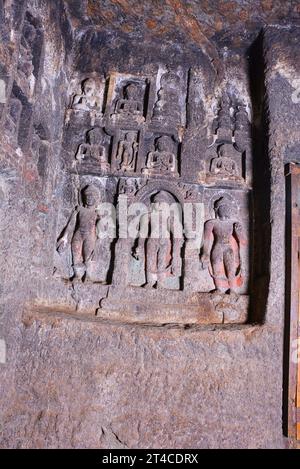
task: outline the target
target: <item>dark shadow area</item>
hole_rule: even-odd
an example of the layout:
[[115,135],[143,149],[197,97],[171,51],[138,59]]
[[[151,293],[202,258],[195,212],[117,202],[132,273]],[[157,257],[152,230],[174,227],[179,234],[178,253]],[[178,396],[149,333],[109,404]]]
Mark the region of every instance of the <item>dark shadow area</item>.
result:
[[[34,28],[35,32],[35,37],[32,43],[32,57],[33,73],[37,81],[41,74],[41,65],[43,50],[43,34],[41,25],[40,20],[35,18],[27,11],[25,17],[27,24],[29,24]],[[24,30],[23,33],[24,35]]]
[[19,86],[14,82],[12,92],[12,96],[20,101],[21,105],[21,112],[19,121],[18,136],[18,144],[22,149],[24,151],[28,150],[30,146],[31,142],[32,128],[32,118],[33,110],[32,105],[27,98]]
[[[283,366],[283,432],[285,436],[288,436],[288,425],[289,403],[289,359],[290,337],[290,319],[291,285],[291,243],[292,235],[291,212],[291,182],[289,177],[286,177],[286,225],[285,240],[286,244],[285,257],[286,266],[285,285],[285,313],[284,336]],[[288,170],[288,165],[286,165],[286,170]]]
[[248,51],[249,61],[249,78],[250,92],[253,114],[253,118],[251,134],[252,139],[253,173],[253,189],[252,246],[251,291],[250,318],[250,322],[263,323],[266,309],[270,275],[270,208],[271,179],[268,152],[268,116],[266,99],[265,80],[265,68],[263,48],[263,33],[262,31],[253,43]]

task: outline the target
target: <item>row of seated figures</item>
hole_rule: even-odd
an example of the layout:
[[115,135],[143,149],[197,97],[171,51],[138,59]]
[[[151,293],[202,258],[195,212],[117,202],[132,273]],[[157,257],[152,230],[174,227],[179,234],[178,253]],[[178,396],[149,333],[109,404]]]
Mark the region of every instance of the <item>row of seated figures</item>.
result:
[[[89,111],[93,117],[89,123],[94,126],[96,115],[101,116],[95,128],[87,131],[85,141],[79,145],[75,158],[84,171],[84,164],[98,164],[98,169],[104,172],[141,173],[147,176],[159,176],[163,174],[176,177],[180,176],[182,166],[180,159],[188,156],[186,150],[181,153],[181,147],[185,148],[185,137],[179,130],[180,114],[181,110],[178,93],[180,86],[180,78],[176,73],[167,71],[160,78],[151,116],[151,122],[145,122],[147,115],[146,90],[148,85],[147,80],[133,81],[127,79],[119,82],[113,80],[113,89],[108,92],[109,98],[105,97],[105,82],[90,77],[82,82],[82,93],[74,95],[71,107],[76,111]],[[221,107],[217,120],[218,124],[213,145],[208,145],[207,150],[199,156],[199,170],[201,182],[214,183],[221,179],[239,184],[251,184],[251,174],[249,136],[249,123],[245,105],[239,104],[233,118],[229,114],[229,106]],[[110,100],[108,116],[104,107],[105,99]],[[149,142],[151,132],[154,137],[150,147]],[[104,112],[109,119],[104,118]]]
[[[123,87],[120,98],[116,100],[113,111],[112,116],[121,115],[124,119],[132,117],[138,118],[141,124],[144,120],[143,114],[144,110],[143,98],[141,95],[142,90],[138,84],[134,83],[128,83]],[[88,78],[82,82],[82,89],[81,93],[74,96],[71,108],[78,111],[92,111],[100,113],[102,112],[103,102],[103,90],[99,89],[96,81],[92,78]]]
[[[111,119],[116,122],[120,120],[123,121],[133,121],[139,125],[145,122],[148,111],[149,79],[140,77],[132,78],[121,78],[115,82],[113,79],[109,82],[109,88],[106,93],[106,81],[90,77],[84,80],[81,85],[81,92],[75,94],[72,100],[71,108],[78,111],[87,111],[101,115],[104,111],[104,102],[109,95],[109,100],[108,107]],[[166,71],[160,78],[159,86],[152,104],[153,108],[151,115],[152,120],[162,126],[167,122],[179,127],[181,123],[180,86],[181,81],[179,75],[174,72]]]
[[[109,135],[103,128],[96,127],[86,132],[85,142],[79,145],[75,155],[75,162],[84,169],[89,168],[97,169],[106,173],[117,171],[123,173],[127,172],[130,173],[138,172],[138,167],[141,167],[142,174],[146,176],[158,176],[165,175],[179,177],[179,156],[178,152],[179,146],[171,136],[167,135],[161,135],[154,138],[152,145],[152,149],[145,154],[143,142],[142,143],[142,149],[140,152],[141,140],[139,132],[131,130],[120,130],[114,139],[114,150],[112,147],[112,134]],[[245,164],[243,153],[237,150],[232,144],[226,143],[222,143],[215,148],[207,160],[207,178],[213,178],[222,180],[243,181],[245,170],[244,168]],[[137,164],[139,159],[141,166]]]
[[[127,239],[118,239],[118,231],[113,223],[107,223],[108,204],[103,212],[101,205],[102,196],[97,186],[89,183],[82,191],[80,204],[75,207],[65,227],[60,234],[57,241],[58,260],[65,270],[64,278],[104,283],[114,281],[114,270],[118,268],[118,243],[120,243],[123,258],[126,250],[128,265],[121,264],[121,271],[129,270],[129,275],[122,274],[123,282],[126,277],[129,283],[144,288],[162,288],[174,290],[185,288],[185,255],[188,240],[184,236],[182,220],[176,199],[169,191],[161,189],[152,194],[144,212],[140,214],[134,234],[130,233]],[[205,222],[201,241],[194,254],[194,276],[206,269],[213,282],[215,290],[221,293],[237,293],[243,284],[246,266],[243,264],[244,250],[247,243],[243,224],[237,218],[233,199],[224,195],[215,198],[213,206],[215,216]],[[107,274],[112,271],[112,280]],[[111,214],[115,211],[112,205]],[[168,210],[171,205],[174,209]]]
[[[138,134],[134,131],[125,131],[117,143],[113,162],[110,161],[110,136],[101,128],[95,127],[87,132],[85,142],[79,145],[75,157],[75,161],[82,166],[90,167],[94,166],[104,172],[108,172],[113,169],[119,172],[133,172],[137,171],[137,164],[139,148]],[[175,143],[171,137],[167,136],[160,136],[155,139],[153,151],[149,151],[145,159],[145,164],[142,169],[142,173],[147,176],[158,176],[162,175],[179,176],[177,156],[174,152]],[[110,167],[112,162],[113,168]]]
[[[83,166],[93,165],[97,168],[105,172],[110,172],[110,170],[115,170],[119,172],[136,172],[139,153],[139,137],[137,131],[125,131],[119,137],[115,152],[113,169],[111,166],[111,156],[110,141],[111,137],[101,128],[95,127],[87,132],[85,143],[80,144],[77,150],[75,157],[76,162]],[[142,166],[142,173],[146,176],[161,176],[159,175],[179,176],[178,165],[178,155],[175,154],[176,145],[171,136],[163,135],[155,138],[153,148],[144,158],[144,166]],[[242,180],[243,172],[243,155],[235,149],[232,144],[225,143],[218,146],[216,151],[216,155],[213,154],[208,161],[208,176],[223,179]]]

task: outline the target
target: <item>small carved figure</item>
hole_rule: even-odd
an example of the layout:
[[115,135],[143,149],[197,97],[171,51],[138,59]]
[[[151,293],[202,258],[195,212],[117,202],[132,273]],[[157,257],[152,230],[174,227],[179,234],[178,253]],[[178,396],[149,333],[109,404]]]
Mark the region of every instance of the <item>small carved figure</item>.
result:
[[82,163],[99,163],[100,167],[104,170],[108,170],[109,166],[107,153],[106,140],[107,136],[102,128],[93,128],[87,132],[87,142],[80,145],[75,156],[76,160]]
[[161,121],[166,119],[166,121],[176,124],[180,123],[180,116],[179,95],[180,79],[178,75],[173,72],[168,71],[162,75],[160,81],[160,88],[157,94],[157,100],[154,107],[153,114],[153,119]]
[[180,221],[179,219],[175,220],[176,216],[174,213],[166,212],[166,208],[175,200],[171,200],[170,195],[164,191],[160,191],[154,196],[150,214],[148,212],[140,217],[139,232],[136,245],[133,251],[133,255],[137,260],[142,259],[145,265],[146,281],[146,285],[151,288],[156,286],[160,288],[164,288],[164,282],[167,277],[180,277],[181,273],[181,250],[183,243],[182,233],[176,233],[176,222]]
[[246,104],[242,103],[238,103],[236,106],[236,110],[234,115],[235,121],[234,130],[237,131],[245,131],[247,132],[249,130],[250,124],[247,111],[246,108]]
[[88,78],[82,82],[82,93],[75,95],[73,100],[72,107],[73,109],[85,111],[100,111],[101,104],[100,99],[97,93],[95,80],[92,78]]
[[247,167],[247,174],[246,174],[248,182],[251,180],[251,162],[249,162],[249,156],[251,153],[251,126],[248,115],[246,104],[237,101],[235,108],[234,121],[234,135],[235,145],[238,150],[244,153],[245,159],[248,158]]
[[131,196],[135,195],[135,194],[139,188],[140,187],[138,181],[134,178],[125,178],[127,179],[120,180],[119,187],[119,194],[123,194],[130,197]]
[[148,154],[146,167],[143,172],[151,174],[169,174],[178,175],[177,168],[177,160],[175,155],[173,152],[174,144],[172,138],[168,136],[162,136],[157,138],[155,144],[155,151],[152,151]]
[[86,273],[86,279],[88,276],[89,264],[93,259],[97,237],[96,227],[100,217],[97,211],[97,207],[100,201],[100,194],[98,188],[92,185],[88,185],[82,192],[82,205],[76,207],[70,218],[68,223],[62,234],[59,238],[57,244],[57,252],[62,253],[70,243],[71,249],[74,274],[74,277],[78,279],[82,279]]
[[118,169],[122,171],[134,171],[135,169],[136,162],[138,150],[138,144],[136,140],[136,132],[131,131],[126,133],[124,139],[120,141],[118,145],[118,149],[116,158],[118,162]]
[[241,263],[240,250],[241,246],[246,244],[241,223],[232,218],[232,208],[230,202],[222,197],[216,201],[214,207],[216,218],[206,221],[204,228],[204,237],[203,248],[201,258],[202,267],[203,269],[208,267],[215,284],[216,290],[222,293],[231,292],[237,292],[238,287],[243,283],[242,267]]
[[123,97],[117,100],[115,110],[116,114],[123,115],[121,116],[127,118],[134,117],[143,117],[143,102],[142,91],[141,86],[137,83],[132,82],[124,86],[122,93]]
[[[237,152],[232,145],[224,144],[219,146],[217,150],[218,156],[212,159],[210,169],[210,173],[226,177],[227,176],[232,177],[234,176],[239,177],[239,170],[238,166],[236,162],[232,157],[233,152],[237,153]],[[241,158],[241,155],[238,156]]]
[[212,129],[215,134],[215,139],[218,139],[218,141],[225,141],[232,142],[233,125],[232,116],[231,114],[232,104],[231,98],[228,92],[224,92],[221,98],[218,103],[217,115],[214,120],[212,125]]

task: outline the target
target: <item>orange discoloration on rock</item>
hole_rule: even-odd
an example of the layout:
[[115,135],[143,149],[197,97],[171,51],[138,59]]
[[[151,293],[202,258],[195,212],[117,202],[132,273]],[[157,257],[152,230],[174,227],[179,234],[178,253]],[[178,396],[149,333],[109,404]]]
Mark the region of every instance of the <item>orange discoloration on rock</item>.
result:
[[215,23],[215,26],[217,31],[221,31],[223,28],[223,22],[221,20],[217,20]]
[[133,26],[132,26],[128,24],[124,24],[122,27],[122,30],[127,33],[130,33],[134,31],[134,30]]
[[35,171],[31,170],[26,170],[24,174],[24,179],[28,182],[32,182],[36,180],[37,179],[37,175]]
[[131,2],[127,0],[114,0],[114,4],[115,3],[122,8],[125,12],[129,12],[130,13],[133,9],[133,7],[132,2]]
[[50,208],[46,205],[40,204],[41,205],[37,205],[39,206],[37,207],[39,211],[44,213],[48,213],[49,209]]
[[249,12],[245,10],[241,10],[239,13],[239,18],[243,21],[247,21],[249,18]]
[[146,24],[149,29],[155,29],[157,25],[158,24],[154,21],[156,20],[150,19],[146,21]]
[[273,0],[262,0],[262,3],[261,1],[263,11],[271,11],[273,6]]
[[206,53],[209,57],[217,63],[219,62],[219,55],[213,43],[203,34],[202,29],[200,24],[190,10],[187,8],[185,3],[178,0],[166,0],[167,4],[172,7],[176,14],[174,18],[176,25],[180,27],[184,27],[185,31],[187,32],[194,42],[198,44]]

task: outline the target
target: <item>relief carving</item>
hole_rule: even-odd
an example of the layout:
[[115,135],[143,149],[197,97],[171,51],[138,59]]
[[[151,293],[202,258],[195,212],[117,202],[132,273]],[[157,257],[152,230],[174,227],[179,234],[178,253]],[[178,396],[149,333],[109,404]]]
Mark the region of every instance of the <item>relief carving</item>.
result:
[[175,231],[178,226],[178,214],[172,210],[166,215],[166,208],[170,204],[174,204],[175,200],[171,194],[165,191],[160,191],[152,197],[151,211],[142,215],[139,224],[138,236],[135,242],[132,255],[136,260],[141,262],[144,267],[145,275],[145,286],[149,287],[178,289],[182,266],[181,251],[183,244],[182,232]]
[[[57,251],[61,256],[69,246],[71,253],[71,259],[69,259],[69,269],[72,273],[71,277],[75,279],[95,281],[105,283],[110,261],[110,249],[111,239],[108,237],[99,237],[97,227],[101,219],[98,209],[101,199],[99,190],[96,186],[88,185],[82,191],[82,204],[75,208],[65,228],[57,241]],[[100,276],[100,278],[95,278],[95,272]]]
[[131,119],[137,120],[137,122],[142,122],[145,120],[143,115],[144,111],[144,91],[140,83],[130,82],[122,86],[121,96],[116,102],[115,106],[114,115],[124,120]]
[[40,76],[41,62],[43,51],[43,26],[39,18],[35,18],[29,11],[25,11],[23,26],[20,39],[17,63],[17,72],[14,78],[17,85],[28,100],[32,99],[36,83]]
[[116,158],[117,164],[117,169],[123,172],[135,171],[137,159],[138,151],[138,136],[137,132],[133,131],[129,131],[124,133],[124,138],[119,141],[118,146]]
[[211,174],[226,178],[229,177],[237,178],[241,177],[241,170],[240,165],[237,159],[241,160],[241,155],[236,151],[232,145],[228,144],[223,144],[218,146],[217,151],[218,156],[211,160],[210,169]]
[[213,128],[216,134],[219,141],[232,141],[233,126],[232,115],[231,111],[232,107],[232,102],[229,95],[226,91],[222,96],[222,97],[218,104],[218,113],[216,118],[213,124]]
[[239,102],[233,105],[231,97],[225,93],[218,105],[218,113],[212,125],[213,135],[213,143],[207,147],[205,159],[206,163],[206,171],[202,173],[202,178],[209,183],[216,183],[223,181],[231,181],[232,184],[235,180],[239,184],[243,183],[251,184],[252,176],[252,166],[249,160],[251,155],[250,134],[250,124],[245,104]]
[[146,168],[143,169],[143,173],[147,175],[169,175],[178,176],[178,171],[177,158],[174,152],[175,143],[171,137],[167,136],[161,136],[156,139],[155,143],[155,147],[154,151],[149,152],[147,157]]
[[125,179],[121,179],[119,182],[119,194],[122,194],[127,196],[130,197],[134,196],[141,186],[137,179],[133,178],[127,178]]
[[237,146],[240,151],[250,151],[250,138],[251,136],[250,131],[251,131],[250,127],[250,123],[247,112],[245,103],[237,103],[235,112],[234,117],[234,139]]
[[237,103],[235,112],[234,116],[235,120],[234,127],[234,131],[244,131],[248,132],[250,124],[247,111],[246,108],[246,104],[244,103]]
[[96,111],[101,112],[101,97],[99,94],[99,90],[97,90],[97,85],[95,79],[91,78],[87,78],[82,82],[81,87],[81,93],[75,95],[73,99],[72,106],[73,109],[83,111]]
[[110,165],[108,161],[109,143],[110,138],[102,128],[97,128],[97,127],[88,131],[86,135],[86,143],[80,144],[76,153],[75,158],[79,163],[86,165],[94,165],[98,166],[101,170],[105,171],[109,171]]
[[168,70],[161,77],[160,82],[160,86],[159,90],[157,94],[157,99],[155,103],[153,112],[153,116],[152,120],[161,124],[162,126],[165,123],[171,123],[176,126],[181,123],[181,113],[179,100],[180,86],[180,77],[175,73]]
[[[178,74],[169,70],[160,76],[163,67],[159,66],[158,75],[151,74],[148,67],[146,75],[130,75],[113,72],[106,80],[108,86],[105,95],[105,113],[103,95],[99,90],[97,77],[83,81],[82,93],[75,96],[71,108],[91,112],[84,115],[70,111],[65,140],[67,146],[74,135],[80,135],[80,127],[88,128],[85,140],[79,145],[75,155],[76,171],[71,167],[72,178],[83,188],[82,202],[76,207],[57,242],[57,256],[64,257],[68,273],[64,278],[107,284],[107,294],[102,303],[109,305],[110,312],[127,310],[142,312],[141,306],[149,301],[149,312],[159,297],[160,309],[167,311],[169,306],[176,316],[186,312],[192,317],[199,314],[198,302],[204,312],[210,307],[209,317],[221,323],[226,315],[229,322],[244,322],[247,313],[249,276],[249,252],[243,247],[247,245],[244,231],[248,233],[249,207],[251,203],[251,165],[248,161],[250,144],[247,106],[233,93],[223,92],[218,102],[217,116],[212,124],[212,132],[207,132],[208,113],[203,100],[202,74],[198,71],[193,80],[192,98],[198,102],[191,109],[189,89],[183,90],[185,72],[179,70]],[[100,239],[98,228],[102,221],[99,184],[103,187],[114,186],[110,200],[115,211],[117,229],[113,238]],[[242,298],[243,310],[230,319],[228,314],[212,309],[222,294],[227,305],[234,301],[237,294]],[[189,120],[194,118],[193,112],[201,112],[202,118],[197,120],[197,126],[185,120],[187,108]],[[132,221],[137,229],[132,233],[127,231]],[[208,147],[209,133],[214,139]],[[175,228],[176,223],[181,229],[180,236]],[[214,208],[215,217],[207,215]],[[140,212],[135,215],[135,204]],[[70,157],[66,147],[65,156]],[[93,114],[96,125],[92,124]]]
[[214,204],[215,218],[207,221],[204,226],[203,245],[201,259],[202,269],[208,268],[211,276],[213,278],[216,290],[222,293],[237,292],[239,287],[243,284],[243,275],[240,252],[241,246],[246,244],[241,223],[234,217],[232,202],[225,197],[220,197]]

